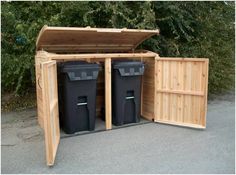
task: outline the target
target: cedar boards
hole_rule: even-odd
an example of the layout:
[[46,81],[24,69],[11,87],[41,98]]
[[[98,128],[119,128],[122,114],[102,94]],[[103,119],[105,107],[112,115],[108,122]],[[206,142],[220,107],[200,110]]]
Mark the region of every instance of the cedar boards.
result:
[[48,166],[52,166],[54,163],[58,146],[60,141],[60,135],[59,118],[58,97],[57,73],[57,68],[56,61],[49,61],[41,63],[42,69],[42,87],[45,87],[42,89],[43,109],[43,114],[46,116],[43,121],[45,134],[45,140],[46,154],[47,162]]
[[61,61],[84,60],[91,62],[96,62],[100,64],[104,64],[104,70],[99,73],[97,89],[97,107],[96,111],[97,117],[100,113],[101,107],[105,106],[106,129],[112,129],[111,121],[112,107],[112,98],[111,94],[112,90],[111,81],[111,63],[113,59],[129,59],[140,60],[145,63],[145,72],[142,78],[141,101],[141,115],[145,118],[156,122],[198,128],[206,128],[206,122],[207,97],[208,75],[208,59],[199,59],[193,58],[189,59],[181,58],[161,58],[155,53],[147,51],[135,52],[136,47],[146,39],[159,34],[159,30],[119,29],[114,29],[66,27],[50,27],[44,26],[40,32],[37,40],[36,47],[37,52],[35,58],[38,120],[41,127],[44,128],[47,160],[47,164],[50,166],[54,164],[57,149],[60,139],[58,115],[58,104],[56,72],[56,63]]
[[141,115],[148,120],[153,120],[156,122],[199,128],[205,128],[206,124],[205,117],[206,117],[207,97],[208,65],[208,59],[188,58],[190,59],[182,58],[160,58],[157,54],[152,52],[134,53],[128,53],[88,54],[54,54],[43,51],[38,51],[36,57],[36,70],[37,90],[38,120],[42,128],[43,126],[43,112],[42,93],[40,85],[41,80],[40,67],[40,63],[49,60],[63,61],[74,60],[86,60],[90,62],[96,62],[105,63],[105,75],[103,71],[99,75],[98,82],[97,115],[99,115],[101,107],[102,106],[106,105],[106,129],[111,129],[111,78],[110,74],[111,68],[111,60],[119,58],[141,60],[145,62],[145,72],[142,81],[141,108]]
[[207,97],[207,93],[208,71],[208,59],[184,58],[158,58],[157,56],[155,64],[156,77],[155,82],[155,109],[156,111],[155,120],[157,122],[178,125],[183,126],[187,126],[197,128],[206,128]]
[[[37,84],[36,82],[37,95],[37,99],[38,119],[39,123],[42,128],[44,127],[44,116],[43,112],[44,105],[42,99],[42,87],[41,83],[42,79],[41,70],[41,64],[46,61],[53,60],[59,61],[78,60],[85,60],[90,62],[105,63],[105,72],[100,72],[98,79],[98,86],[97,107],[96,111],[98,116],[101,108],[105,103],[106,115],[106,129],[111,129],[111,110],[112,112],[111,105],[111,60],[119,58],[128,59],[136,59],[144,61],[146,64],[146,72],[143,78],[143,82],[144,82],[142,86],[146,92],[150,92],[154,90],[154,84],[150,85],[147,81],[154,82],[154,65],[156,54],[151,52],[135,53],[99,54],[64,54],[66,55],[59,54],[55,54],[49,53],[45,51],[38,51],[36,57],[35,56],[36,62],[36,76]],[[141,97],[143,102],[141,111],[141,115],[146,118],[150,120],[154,119],[154,112],[152,108],[154,107],[154,101],[153,94],[149,94]],[[149,108],[148,105],[152,105]]]
[[107,28],[73,27],[52,27],[44,26],[41,30],[38,37],[36,44],[36,50],[44,50],[49,52],[62,53],[74,53],[72,52],[81,53],[110,53],[108,52],[118,53],[122,52],[126,53],[132,51],[134,51],[137,46],[145,40],[151,36],[159,34],[159,29],[153,30],[127,29],[125,28],[121,29]]

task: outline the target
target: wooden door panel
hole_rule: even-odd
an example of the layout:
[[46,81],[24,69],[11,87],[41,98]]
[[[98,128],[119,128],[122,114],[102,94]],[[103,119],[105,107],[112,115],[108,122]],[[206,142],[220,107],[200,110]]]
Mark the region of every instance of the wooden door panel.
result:
[[56,61],[47,61],[49,62],[44,62],[41,64],[42,68],[42,83],[43,103],[43,107],[44,125],[45,143],[46,149],[47,165],[51,167],[54,163],[58,146],[60,141],[60,134],[58,104],[58,98],[57,77],[57,70]]
[[161,123],[172,124],[176,125],[193,127],[198,128],[205,128],[206,126],[207,95],[208,77],[208,59],[188,58],[167,58],[157,57],[155,64],[156,65],[155,72],[155,85],[155,109],[155,121]]

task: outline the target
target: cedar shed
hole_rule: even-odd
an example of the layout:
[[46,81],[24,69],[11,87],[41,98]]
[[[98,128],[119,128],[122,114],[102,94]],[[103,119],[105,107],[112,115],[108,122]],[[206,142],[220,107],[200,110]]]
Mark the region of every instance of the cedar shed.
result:
[[123,59],[140,60],[145,63],[145,72],[142,77],[141,94],[141,116],[146,119],[154,122],[203,129],[206,127],[207,98],[208,86],[208,59],[204,58],[179,58],[161,57],[156,53],[144,50],[135,50],[137,46],[147,39],[153,36],[159,34],[159,30],[152,30],[101,28],[95,28],[85,27],[81,28],[75,27],[52,27],[44,26],[39,33],[36,44],[36,53],[35,57],[36,77],[37,103],[37,112],[39,125],[44,129],[47,166],[53,166],[60,140],[58,95],[57,86],[57,63],[69,61],[82,60],[104,64],[104,70],[99,73],[96,98],[97,114],[99,114],[102,105],[105,105],[105,124],[106,130],[112,129],[112,111],[111,62],[115,59]]

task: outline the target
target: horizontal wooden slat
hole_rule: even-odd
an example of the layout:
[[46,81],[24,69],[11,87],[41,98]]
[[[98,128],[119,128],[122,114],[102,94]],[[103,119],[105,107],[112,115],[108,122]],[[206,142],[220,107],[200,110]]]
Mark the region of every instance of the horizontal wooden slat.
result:
[[153,59],[154,56],[155,58],[155,54],[151,53],[112,53],[104,54],[98,53],[100,54],[50,54],[49,57],[52,60],[79,60],[88,58],[92,59],[101,58],[106,59],[108,57],[112,59],[117,58],[125,58],[127,59],[135,57],[147,57],[151,59]]
[[178,94],[189,95],[204,96],[204,92],[193,91],[189,91],[177,90],[172,90],[158,89],[157,92],[160,93],[171,93]]
[[183,58],[175,57],[177,58],[173,57],[160,57],[156,60],[159,61],[180,61],[184,62],[182,61],[186,62],[184,61],[190,62],[188,61],[193,62],[204,62],[209,60],[206,58]]
[[105,52],[103,51],[109,52],[113,52],[118,47],[123,50],[125,51],[129,51],[131,46],[127,45],[108,45],[102,44],[104,45],[52,45],[54,46],[48,45],[43,45],[42,47],[46,50],[50,50],[51,52],[56,51],[58,53],[64,53],[65,51],[65,50],[73,52],[89,52],[94,51]]
[[207,127],[199,125],[195,124],[187,123],[177,122],[166,120],[167,121],[163,120],[155,120],[155,122],[166,124],[174,125],[188,127],[200,129],[204,129]]

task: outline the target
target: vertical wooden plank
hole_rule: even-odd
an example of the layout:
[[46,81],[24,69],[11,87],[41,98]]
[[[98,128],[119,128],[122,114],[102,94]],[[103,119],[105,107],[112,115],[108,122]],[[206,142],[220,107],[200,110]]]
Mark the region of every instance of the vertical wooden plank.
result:
[[[179,62],[175,62],[174,69],[174,74],[175,72],[174,79],[174,90],[179,88],[178,85],[178,78],[179,66]],[[178,121],[179,121],[178,105],[178,96],[179,98],[178,94],[174,94],[174,104],[175,108],[174,106],[175,114],[175,120]]]
[[[177,83],[178,67],[178,62],[174,61],[172,61],[171,70],[172,74],[171,75],[172,85],[171,90],[176,90],[177,88]],[[171,109],[172,113],[171,114],[171,120],[174,121],[178,121],[178,117],[177,104],[177,100],[178,94],[170,94],[171,96],[171,100],[172,104]]]
[[[203,105],[204,103],[203,108],[204,110],[202,118],[202,125],[206,127],[206,122],[207,106],[208,90],[208,73],[209,69],[208,71],[209,65],[209,60],[206,60],[204,64],[204,73],[203,75],[205,78],[205,81],[203,81],[204,85],[204,92],[205,96],[203,97],[205,97],[204,101]],[[205,76],[204,75],[205,73]]]
[[42,72],[41,63],[44,62],[45,62],[50,59],[48,58],[46,53],[41,51],[38,51],[35,57],[35,68],[36,82],[36,86],[37,104],[37,112],[38,122],[41,128],[44,128],[44,122],[43,107],[43,103],[42,98],[43,100],[42,89]]
[[[191,91],[196,91],[196,85],[198,82],[197,83],[196,69],[197,63],[195,62],[190,62],[191,64],[192,69],[191,74],[192,72],[191,76],[192,74],[191,79]],[[190,122],[195,124],[196,122],[196,97],[194,96],[189,97],[191,98],[191,108],[192,110],[190,116],[191,114],[190,119],[191,119]]]
[[[205,65],[206,63],[204,62],[202,63],[201,64],[201,69],[200,78],[201,80],[200,91],[203,92],[205,91],[205,86],[206,82],[205,84],[206,78],[205,69]],[[199,124],[202,125],[203,125],[202,120],[204,119],[202,119],[204,116],[204,104],[205,98],[205,94],[204,92],[204,97],[201,98],[200,103],[200,113]]]
[[[180,86],[179,88],[180,90],[184,90],[184,78],[185,66],[185,62],[182,62],[181,60],[180,65],[181,65],[180,67],[179,74],[180,78],[179,82]],[[183,122],[184,120],[184,106],[185,96],[183,95],[181,95],[180,101],[181,101],[179,105],[180,109],[180,120],[178,121]]]
[[112,99],[111,95],[112,91],[111,86],[111,58],[106,58],[105,61],[105,112],[106,124],[106,128],[107,130],[112,129]]
[[[173,62],[171,61],[167,63],[169,64],[168,68],[168,77],[167,75],[168,83],[168,90],[173,90],[173,73],[172,68]],[[173,98],[172,100],[173,94],[167,93],[168,99],[168,120],[173,121],[171,120],[175,120],[172,118],[173,110]]]
[[144,85],[143,80],[143,75],[141,78],[141,97],[140,101],[141,99],[140,110],[141,115],[143,115],[143,87],[144,87],[143,83]]
[[[186,111],[188,111],[187,118],[188,123],[193,123],[193,108],[192,104],[194,96],[187,95],[188,102],[187,106],[188,110]],[[192,84],[193,78],[193,63],[191,62],[186,63],[190,66],[189,67],[188,71],[189,71],[187,76],[188,78],[187,82],[187,86],[189,90],[189,91],[193,91],[194,90],[193,87],[193,82]]]
[[59,145],[60,137],[59,121],[58,102],[57,82],[57,78],[56,61],[50,61],[48,62],[42,63],[42,84],[43,104],[44,126],[46,153],[47,165],[51,167],[54,163],[58,146]]
[[144,59],[145,63],[145,69],[144,74],[142,79],[143,83],[142,109],[142,116],[147,119],[149,120],[153,120],[155,115],[154,112],[154,95],[155,91],[154,87],[155,81],[155,60],[154,58],[150,59],[150,58],[148,59]]
[[[191,86],[191,90],[197,92],[198,92],[200,88],[199,89],[200,82],[200,78],[199,74],[201,74],[199,68],[200,68],[199,66],[199,62],[193,62],[191,63],[192,65],[192,69]],[[191,117],[191,123],[196,124],[198,124],[199,120],[199,115],[201,115],[197,112],[199,112],[199,101],[201,98],[202,97],[195,96],[191,96],[191,110],[192,108]]]
[[[172,104],[171,95],[173,94],[167,93],[166,92],[167,100],[167,104],[166,108],[168,109],[166,109],[168,120],[172,120],[171,115],[171,108]],[[166,79],[167,77],[167,89],[170,90],[171,90],[171,83],[172,79],[171,74],[171,63],[173,62],[167,62],[167,66],[168,64],[167,68],[168,72]]]
[[[187,126],[197,128],[205,128],[206,109],[207,103],[206,95],[202,96],[203,92],[207,94],[207,90],[205,84],[209,80],[206,80],[206,73],[207,65],[205,68],[206,60],[208,59],[196,59],[174,58],[167,58],[165,59],[159,58],[157,66],[158,68],[158,74],[160,70],[163,74],[157,76],[158,82],[155,86],[157,86],[158,93],[157,99],[160,99],[160,103],[157,102],[156,109],[161,108],[164,112],[158,110],[157,113],[156,122],[164,123],[183,126]],[[163,67],[162,72],[159,67]],[[163,98],[160,97],[163,96]]]
[[154,60],[155,61],[154,64],[154,121],[156,121],[158,116],[158,110],[160,110],[159,103],[160,103],[158,97],[159,94],[158,94],[157,90],[159,86],[159,82],[160,83],[158,79],[158,60],[159,56],[156,56]]
[[163,73],[163,61],[158,60],[159,57],[156,57],[156,65],[155,69],[157,72],[156,71],[157,75],[157,78],[156,76],[157,80],[155,86],[157,97],[157,105],[154,106],[154,110],[155,108],[157,109],[155,117],[155,118],[156,123],[158,119],[162,119],[163,117],[163,108],[162,93],[157,92],[157,90],[162,88],[163,82],[163,77],[162,79]]
[[37,105],[37,112],[38,122],[41,128],[43,128],[43,120],[42,116],[41,111],[40,111],[42,107],[41,108],[42,103],[41,105],[41,100],[39,99],[42,99],[42,93],[40,93],[42,90],[39,84],[40,82],[41,71],[40,66],[40,58],[37,56],[35,56],[35,68],[36,84],[36,89]]
[[[196,107],[195,105],[196,111],[195,122],[196,124],[200,124],[201,118],[201,102],[204,97],[200,96],[202,97],[199,96],[197,97],[196,98],[196,104],[195,102]],[[198,83],[197,82],[196,89],[197,91],[201,91],[202,81],[202,62],[198,62],[197,65],[196,71],[196,75]]]
[[50,116],[50,103],[49,99],[48,76],[48,71],[47,67],[42,66],[42,78],[43,100],[44,98],[43,103],[44,103],[43,108],[43,113],[45,117],[44,124],[45,145],[46,149],[46,155],[47,165],[49,166],[53,165],[53,152],[51,151],[52,145],[52,139],[49,137],[51,136],[50,123],[47,118],[51,117]]
[[[187,81],[186,83],[187,77],[187,62],[183,62],[185,66],[184,67],[183,83],[183,89],[184,91],[187,90]],[[183,101],[183,122],[185,123],[186,119],[187,111],[186,113],[187,109],[186,103],[187,101],[187,97],[185,94]]]
[[[144,85],[143,76],[141,76],[141,100],[140,98],[141,102],[140,109],[141,116],[143,116],[143,94],[144,96],[143,91]],[[140,61],[144,62],[144,61],[141,57]],[[154,104],[155,104],[155,103],[154,102]]]
[[[187,91],[191,91],[192,89],[192,81],[191,83],[192,77],[192,66],[191,62],[187,62],[186,64],[185,75],[184,74],[185,78],[185,82],[184,80],[185,85],[185,89],[183,90]],[[184,113],[185,118],[184,116],[184,122],[187,123],[191,123],[192,108],[191,104],[192,100],[191,102],[191,96],[187,95],[185,97],[185,106],[184,104],[185,108]]]
[[[158,76],[159,81],[160,83],[158,89],[162,89],[161,88],[163,85],[163,78],[162,80],[163,74],[163,62],[161,61],[159,61],[159,65],[160,67],[159,68],[160,76]],[[159,104],[160,108],[159,115],[160,113],[160,118],[163,119],[163,93],[159,93]]]
[[[183,79],[184,69],[183,65],[184,65],[182,61],[180,61],[179,63],[178,61],[177,77],[177,90],[183,90]],[[177,96],[177,121],[179,122],[183,122],[183,99],[184,99],[183,95],[178,94],[180,95]]]
[[[58,123],[59,125],[59,108],[58,103],[59,103],[58,98],[58,87],[57,76],[56,72],[57,74],[57,65],[55,64],[53,65],[54,71],[53,75],[54,79],[53,77],[54,85],[54,98],[57,105],[58,106],[54,106],[54,110],[55,116],[58,116],[58,117],[55,117],[55,123]],[[60,127],[56,127],[56,134],[57,140],[60,139]]]
[[[163,87],[161,88],[166,89],[168,90],[169,88],[168,83],[169,85],[169,65],[167,61],[164,61],[163,64],[163,79],[162,77],[163,81]],[[167,93],[163,93],[163,118],[164,120],[168,120],[169,118],[169,103],[168,99],[169,101],[168,95]]]

